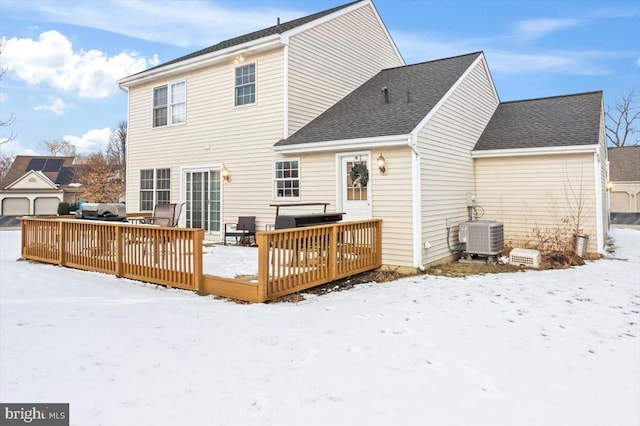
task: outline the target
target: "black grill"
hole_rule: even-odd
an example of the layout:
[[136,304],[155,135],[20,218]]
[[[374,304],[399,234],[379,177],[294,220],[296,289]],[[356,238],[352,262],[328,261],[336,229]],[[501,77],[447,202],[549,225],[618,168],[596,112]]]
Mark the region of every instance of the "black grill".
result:
[[127,221],[125,204],[120,203],[85,203],[81,205],[80,218],[88,220],[116,221],[123,222]]
[[317,225],[320,225],[334,223],[342,220],[343,213],[314,213],[312,214],[284,215],[280,215],[276,217],[275,228],[276,230],[280,229],[284,229]]

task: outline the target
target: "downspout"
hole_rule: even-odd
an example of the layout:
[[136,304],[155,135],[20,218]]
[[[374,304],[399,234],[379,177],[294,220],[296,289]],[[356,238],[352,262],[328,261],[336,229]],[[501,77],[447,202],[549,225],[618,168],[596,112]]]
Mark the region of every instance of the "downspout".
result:
[[596,193],[596,242],[597,248],[596,252],[599,254],[604,254],[604,234],[603,199],[602,172],[600,148],[600,145],[594,154],[594,173]]
[[408,145],[412,153],[412,208],[413,242],[413,265],[423,273],[426,269],[422,263],[422,225],[421,202],[421,181],[420,154],[417,148],[417,133],[414,132],[409,135],[408,141]]

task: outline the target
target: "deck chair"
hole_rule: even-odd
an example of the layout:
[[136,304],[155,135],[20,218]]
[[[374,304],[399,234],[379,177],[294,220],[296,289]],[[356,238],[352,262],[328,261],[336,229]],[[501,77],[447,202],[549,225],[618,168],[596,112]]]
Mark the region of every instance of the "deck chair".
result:
[[177,219],[175,214],[177,205],[176,203],[163,203],[155,205],[153,216],[145,218],[145,224],[152,224],[160,226],[171,227],[177,226]]
[[236,243],[237,244],[249,245],[252,237],[255,244],[256,240],[256,227],[255,216],[239,216],[237,224],[225,224],[224,241],[223,240],[225,246],[227,243],[227,237],[235,237]]

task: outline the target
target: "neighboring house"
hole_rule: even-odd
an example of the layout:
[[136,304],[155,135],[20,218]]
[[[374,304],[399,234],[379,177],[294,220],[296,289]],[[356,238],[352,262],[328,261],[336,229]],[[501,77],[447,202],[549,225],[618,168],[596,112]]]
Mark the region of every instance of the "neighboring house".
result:
[[609,148],[610,176],[610,208],[611,212],[620,213],[640,213],[640,146],[630,146],[628,147],[619,147]]
[[[205,228],[210,238],[220,238],[221,222],[235,222],[239,215],[255,215],[262,230],[275,221],[273,203],[329,202],[334,210],[345,212],[345,220],[383,218],[383,264],[417,269],[456,257],[458,223],[469,219],[468,201],[472,195],[485,212],[483,219],[504,220],[507,238],[524,244],[542,220],[517,227],[517,206],[528,194],[513,186],[501,194],[486,174],[502,172],[499,165],[492,163],[496,156],[512,163],[516,174],[527,175],[532,184],[540,172],[532,160],[557,161],[551,168],[565,167],[568,181],[558,174],[551,188],[561,204],[567,200],[567,192],[579,182],[591,209],[580,228],[591,235],[589,252],[602,252],[607,225],[602,217],[606,209],[601,190],[606,190],[606,160],[601,93],[574,96],[588,105],[561,114],[547,126],[545,142],[525,143],[523,137],[541,123],[538,113],[557,115],[554,101],[525,101],[522,119],[502,113],[517,103],[500,103],[483,52],[406,66],[371,2],[363,0],[236,38],[119,81],[129,91],[127,204],[129,210],[150,210],[160,201],[186,202],[185,226]],[[593,131],[568,137],[566,133],[578,121]],[[513,128],[505,140],[494,139],[490,129]],[[507,215],[503,204],[508,198],[511,206]],[[590,170],[582,163],[590,158]],[[524,203],[521,214],[529,213]]]
[[45,215],[57,215],[58,203],[63,202],[76,203],[81,190],[74,181],[78,168],[73,163],[75,157],[31,156],[17,155],[8,172],[0,184],[0,203],[1,207],[0,216]]

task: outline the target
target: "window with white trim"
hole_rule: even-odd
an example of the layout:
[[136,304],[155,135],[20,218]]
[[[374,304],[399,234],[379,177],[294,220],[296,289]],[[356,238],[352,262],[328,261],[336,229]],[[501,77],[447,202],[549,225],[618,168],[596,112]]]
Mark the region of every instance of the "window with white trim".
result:
[[170,203],[170,187],[171,183],[170,176],[170,168],[162,168],[158,169],[148,169],[140,170],[140,211],[152,211],[157,203]]
[[235,68],[235,105],[238,106],[255,103],[255,63],[244,65]]
[[153,127],[160,127],[169,124],[180,124],[186,122],[186,82],[182,81],[166,85],[157,87],[153,89]]
[[300,163],[298,159],[290,159],[286,160],[279,160],[275,161],[274,175],[275,191],[276,198],[295,198],[299,197],[300,191],[300,180],[299,176],[300,168]]

